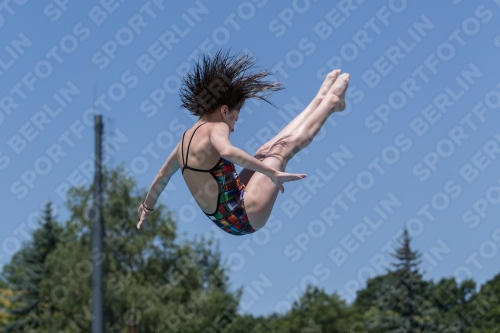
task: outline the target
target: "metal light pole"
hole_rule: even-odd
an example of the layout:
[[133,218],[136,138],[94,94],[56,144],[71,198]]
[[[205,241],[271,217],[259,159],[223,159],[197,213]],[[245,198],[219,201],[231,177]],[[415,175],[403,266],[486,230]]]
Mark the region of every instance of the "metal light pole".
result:
[[104,284],[103,280],[104,274],[104,254],[103,250],[104,222],[102,208],[102,172],[101,168],[102,156],[102,136],[103,124],[101,115],[95,115],[95,166],[94,189],[94,205],[93,209],[91,238],[92,260],[93,269],[92,274],[92,313],[93,317],[92,324],[92,333],[104,333]]
[[96,100],[97,78],[96,80],[97,68],[94,63],[93,72],[93,100],[95,139],[95,164],[94,187],[94,197],[91,232],[91,254],[93,270],[92,273],[92,283],[91,302],[92,318],[91,333],[104,333],[104,249],[103,245],[104,233],[103,202],[102,189],[102,139],[103,125],[102,116],[96,113]]

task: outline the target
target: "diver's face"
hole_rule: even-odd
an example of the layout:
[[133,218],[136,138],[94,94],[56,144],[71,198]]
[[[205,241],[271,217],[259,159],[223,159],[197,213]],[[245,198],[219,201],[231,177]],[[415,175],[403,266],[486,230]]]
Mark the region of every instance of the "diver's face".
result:
[[234,109],[232,110],[228,110],[224,116],[224,121],[229,127],[231,132],[234,132],[235,124],[238,120],[240,111],[239,109]]

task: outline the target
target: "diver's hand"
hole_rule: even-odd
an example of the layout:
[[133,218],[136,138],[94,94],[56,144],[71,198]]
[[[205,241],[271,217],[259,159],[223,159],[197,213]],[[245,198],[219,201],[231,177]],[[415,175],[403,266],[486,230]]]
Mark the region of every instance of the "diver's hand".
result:
[[273,183],[275,183],[279,190],[283,193],[284,193],[284,188],[283,183],[302,179],[306,177],[306,174],[295,174],[278,171],[276,171],[270,178],[272,179]]
[[145,222],[145,221],[151,212],[145,209],[142,204],[141,204],[138,209],[138,214],[140,219],[137,225],[137,229],[141,229],[140,228],[143,222]]

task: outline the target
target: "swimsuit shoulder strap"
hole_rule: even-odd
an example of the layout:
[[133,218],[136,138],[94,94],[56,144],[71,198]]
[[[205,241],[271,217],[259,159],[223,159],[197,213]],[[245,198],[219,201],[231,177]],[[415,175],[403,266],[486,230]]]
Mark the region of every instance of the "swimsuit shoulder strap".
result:
[[183,148],[185,133],[188,131],[184,132],[183,137],[182,135],[181,147],[182,161],[183,165],[182,172],[183,174],[183,172],[186,167],[184,159],[184,150]]
[[182,154],[182,160],[184,165],[182,171],[184,171],[184,169],[189,168],[187,164],[189,155],[189,150],[193,137],[196,132],[202,125],[206,124],[206,122],[201,124],[193,131],[193,132],[190,139],[188,144],[186,154],[186,158],[184,162],[184,153],[183,155],[184,148],[183,150],[184,137],[186,132],[184,132],[182,140],[182,148],[181,146]]

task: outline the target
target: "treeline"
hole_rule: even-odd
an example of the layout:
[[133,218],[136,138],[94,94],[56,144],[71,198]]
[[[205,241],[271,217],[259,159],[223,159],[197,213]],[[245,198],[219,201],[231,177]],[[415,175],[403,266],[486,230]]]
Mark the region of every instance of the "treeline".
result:
[[[401,239],[400,247],[394,254],[394,264],[385,274],[369,280],[365,289],[358,291],[356,300],[349,306],[335,293],[330,295],[315,287],[309,287],[286,314],[261,317],[238,314],[238,308],[243,289],[231,292],[228,275],[229,269],[222,264],[221,255],[216,245],[209,240],[201,239],[177,244],[176,224],[166,207],[159,205],[148,219],[146,230],[139,231],[135,228],[136,210],[145,194],[137,189],[134,180],[127,176],[122,168],[105,171],[104,213],[106,234],[105,247],[105,332],[150,333],[169,332],[192,333],[316,333],[381,332],[500,333],[500,274],[482,286],[477,293],[475,281],[467,280],[459,283],[453,278],[444,278],[437,282],[425,280],[419,270],[419,252],[411,250],[410,241],[406,230]],[[90,332],[91,322],[91,222],[86,215],[92,205],[92,187],[70,189],[67,205],[71,215],[65,225],[57,224],[49,202],[41,215],[40,227],[33,233],[33,238],[20,249],[4,267],[0,276],[0,332],[35,332],[39,333]]]

